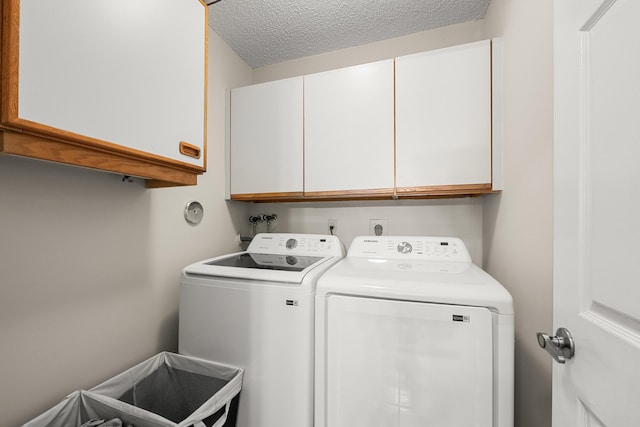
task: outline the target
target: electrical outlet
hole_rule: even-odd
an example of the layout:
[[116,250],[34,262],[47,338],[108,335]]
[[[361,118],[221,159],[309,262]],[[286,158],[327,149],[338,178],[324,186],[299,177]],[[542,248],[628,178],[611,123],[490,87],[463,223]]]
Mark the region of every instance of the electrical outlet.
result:
[[335,219],[328,219],[328,234],[333,235],[335,235],[337,231],[337,220]]
[[388,235],[388,219],[369,219],[369,235],[376,236],[384,235]]

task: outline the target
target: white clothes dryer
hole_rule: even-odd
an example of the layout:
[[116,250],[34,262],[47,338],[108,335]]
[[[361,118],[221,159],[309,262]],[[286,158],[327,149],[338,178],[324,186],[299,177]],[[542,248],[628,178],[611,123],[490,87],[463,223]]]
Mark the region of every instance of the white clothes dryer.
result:
[[495,279],[473,263],[463,242],[455,237],[355,237],[346,257],[319,279],[316,294],[315,427],[462,427],[513,427],[514,354],[514,313],[511,295]]
[[313,427],[313,388],[314,294],[317,280],[320,275],[344,256],[344,247],[336,236],[280,233],[263,233],[255,236],[246,251],[201,261],[184,268],[181,279],[179,317],[179,353],[244,368],[243,384],[239,399],[237,427]]

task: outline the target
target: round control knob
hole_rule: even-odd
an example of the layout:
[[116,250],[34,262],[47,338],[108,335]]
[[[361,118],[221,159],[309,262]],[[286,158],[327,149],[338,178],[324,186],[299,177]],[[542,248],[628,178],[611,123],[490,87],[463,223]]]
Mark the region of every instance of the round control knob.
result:
[[410,243],[406,242],[401,242],[403,243],[398,244],[397,249],[398,252],[404,254],[408,254],[412,252],[412,246]]
[[297,247],[298,243],[298,241],[297,240],[292,238],[293,239],[288,239],[286,242],[286,248],[289,249],[293,249]]

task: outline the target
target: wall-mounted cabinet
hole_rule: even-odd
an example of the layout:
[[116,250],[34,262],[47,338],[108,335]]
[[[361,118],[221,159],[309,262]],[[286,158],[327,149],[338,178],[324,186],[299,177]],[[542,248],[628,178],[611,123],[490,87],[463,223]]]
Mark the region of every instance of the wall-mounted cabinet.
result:
[[303,194],[303,77],[298,77],[235,89],[231,91],[231,125],[230,174],[231,178],[230,189],[234,199],[242,200],[279,199],[292,199],[301,198]]
[[54,161],[146,178],[150,186],[196,185],[197,175],[206,171],[206,94],[207,40],[206,5],[198,0],[112,0],[104,2],[88,2],[81,0],[2,0],[2,59],[1,152]]
[[398,194],[414,196],[441,191],[453,191],[472,194],[492,191],[491,81],[491,45],[489,40],[483,41],[396,58],[396,184]]
[[394,60],[383,61],[304,76],[304,198],[344,196],[359,197],[392,195],[394,184],[394,155],[393,150],[394,128],[393,88]]
[[[494,80],[500,73],[499,54],[492,54],[492,41],[487,40],[363,65],[235,89],[231,93],[230,144],[231,148],[230,195],[233,200],[286,201],[450,197],[486,194],[500,189],[500,143],[499,81]],[[289,100],[289,110],[282,107],[282,99]],[[295,81],[295,93],[286,87]],[[296,137],[284,137],[283,128]]]

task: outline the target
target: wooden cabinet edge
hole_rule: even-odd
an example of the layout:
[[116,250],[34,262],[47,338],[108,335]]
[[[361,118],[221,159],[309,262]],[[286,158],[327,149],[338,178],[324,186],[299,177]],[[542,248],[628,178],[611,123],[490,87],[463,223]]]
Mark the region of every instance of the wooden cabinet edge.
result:
[[394,188],[385,188],[383,189],[348,190],[334,191],[323,191],[305,192],[304,195],[305,200],[339,201],[342,200],[384,200],[393,198],[394,192]]
[[85,148],[89,150],[99,151],[142,160],[157,164],[165,165],[187,170],[193,170],[201,173],[206,171],[205,166],[199,166],[160,156],[113,143],[40,124],[22,119],[16,119],[8,123],[4,123],[0,124],[0,130],[4,130],[8,132],[23,135],[27,135],[47,141],[55,141],[59,143],[67,144]]
[[0,121],[5,122],[10,120],[12,116],[17,116],[17,94],[18,88],[17,84],[18,62],[18,44],[19,32],[18,28],[19,22],[19,1],[15,0],[0,0],[0,16],[2,24],[0,45],[0,60],[1,82],[0,93],[2,94],[0,104]]
[[433,198],[477,196],[491,193],[493,192],[491,183],[484,183],[482,184],[443,185],[435,186],[402,187],[396,189],[396,194],[398,198]]
[[361,190],[293,193],[266,193],[244,194],[231,194],[231,200],[257,202],[313,202],[383,200],[414,199],[431,199],[454,198],[473,197],[500,192],[492,190],[490,182],[485,184],[454,185],[407,187],[392,189]]
[[193,185],[197,185],[197,175],[203,172],[201,168],[178,165],[167,162],[155,162],[119,153],[110,152],[91,147],[76,145],[22,133],[7,131],[6,129],[0,132],[0,147],[3,153],[73,165],[147,179],[147,186],[151,188]]
[[260,202],[282,202],[299,201],[303,201],[303,192],[279,192],[275,193],[253,193],[231,194],[231,200],[239,201]]

